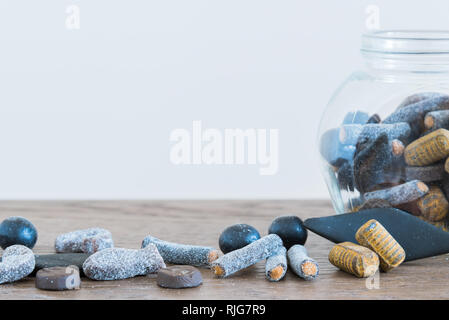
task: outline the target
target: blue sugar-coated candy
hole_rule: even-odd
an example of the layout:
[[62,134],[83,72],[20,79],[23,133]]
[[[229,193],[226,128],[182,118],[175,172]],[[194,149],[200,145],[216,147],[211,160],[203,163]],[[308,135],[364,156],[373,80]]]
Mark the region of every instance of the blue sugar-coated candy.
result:
[[269,228],[268,233],[271,234],[276,234],[282,239],[284,246],[288,249],[292,246],[297,244],[304,245],[307,239],[308,234],[306,229],[303,224],[303,221],[299,217],[295,216],[280,216],[273,221]]
[[219,238],[219,246],[221,251],[226,254],[226,253],[242,248],[251,243],[261,238],[258,231],[253,227],[247,224],[236,224],[226,228],[221,234]]
[[347,161],[352,161],[356,149],[355,145],[349,145],[341,144],[339,138],[340,132],[340,128],[335,128],[324,132],[320,139],[320,152],[324,159],[331,165],[339,167]]
[[33,248],[37,240],[38,234],[36,229],[32,223],[28,220],[22,217],[15,216],[5,219],[0,225],[0,246],[4,249],[12,245],[23,245],[29,248]]
[[363,124],[367,123],[370,118],[370,116],[368,113],[361,111],[350,111],[352,112],[348,112],[344,118],[343,123],[344,124]]

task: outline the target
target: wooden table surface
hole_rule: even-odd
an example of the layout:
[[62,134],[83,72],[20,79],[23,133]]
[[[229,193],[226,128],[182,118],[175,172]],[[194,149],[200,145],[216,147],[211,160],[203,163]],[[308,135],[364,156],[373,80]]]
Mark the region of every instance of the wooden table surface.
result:
[[[333,243],[310,232],[306,243],[310,256],[316,259],[320,265],[320,277],[314,281],[304,281],[289,271],[283,281],[275,283],[267,281],[264,275],[264,263],[261,262],[226,279],[217,279],[208,268],[201,268],[204,281],[200,287],[189,289],[164,289],[157,286],[154,276],[144,276],[118,281],[94,281],[82,278],[82,290],[59,292],[44,291],[34,288],[34,278],[30,277],[14,283],[0,285],[0,299],[262,299],[449,299],[449,255],[444,255],[406,263],[389,273],[381,273],[377,279],[378,289],[367,286],[366,281],[340,271],[328,262],[327,255]],[[278,215],[295,214],[302,218],[331,215],[333,211],[329,201],[219,201],[0,201],[0,220],[12,216],[23,216],[32,221],[40,234],[33,252],[40,253],[54,253],[53,243],[58,234],[85,228],[98,226],[111,230],[116,247],[139,248],[144,237],[149,234],[169,241],[218,247],[218,238],[223,228],[236,223],[247,223],[257,228],[264,236],[272,220]]]

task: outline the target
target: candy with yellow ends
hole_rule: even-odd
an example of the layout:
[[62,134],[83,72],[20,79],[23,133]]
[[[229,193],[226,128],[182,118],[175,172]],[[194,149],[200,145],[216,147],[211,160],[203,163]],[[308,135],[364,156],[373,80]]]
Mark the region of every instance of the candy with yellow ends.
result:
[[329,254],[329,259],[330,263],[342,270],[356,276],[365,278],[373,275],[379,270],[379,258],[377,254],[370,249],[360,245],[349,242],[342,242],[344,243],[337,244],[332,248]]
[[379,257],[381,270],[386,272],[400,265],[404,260],[406,255],[404,249],[378,221],[371,219],[361,226],[356,233],[355,238],[359,243],[375,252]]

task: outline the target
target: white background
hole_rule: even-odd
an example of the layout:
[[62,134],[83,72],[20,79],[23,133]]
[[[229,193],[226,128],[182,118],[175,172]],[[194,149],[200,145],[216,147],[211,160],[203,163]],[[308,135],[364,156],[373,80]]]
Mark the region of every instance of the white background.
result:
[[[359,50],[360,34],[366,30],[366,7],[372,3],[380,8],[380,28],[449,29],[449,2],[445,0],[433,1],[379,1],[207,0],[161,0],[155,1],[69,0],[13,1],[0,0],[0,199],[31,199],[208,198],[327,198],[328,194],[318,166],[315,139],[320,117],[332,93],[347,75],[362,65]],[[191,128],[193,120],[200,120],[206,128],[279,128],[279,172],[273,176],[260,176],[256,166],[175,166],[169,160],[169,133],[176,128]],[[80,30],[66,29],[67,7],[74,4],[80,8]]]

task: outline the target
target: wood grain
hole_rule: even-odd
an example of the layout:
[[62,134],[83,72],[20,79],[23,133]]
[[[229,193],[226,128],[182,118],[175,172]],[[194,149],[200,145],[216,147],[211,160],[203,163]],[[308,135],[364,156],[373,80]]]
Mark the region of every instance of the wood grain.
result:
[[[311,257],[317,260],[320,265],[320,277],[314,281],[305,281],[288,271],[284,280],[275,283],[265,280],[263,261],[226,279],[218,279],[206,268],[201,269],[204,280],[203,286],[191,289],[164,289],[157,286],[154,276],[140,277],[118,281],[93,281],[82,278],[82,289],[77,291],[53,292],[36,289],[31,277],[15,283],[0,285],[0,299],[256,299],[260,300],[269,299],[449,299],[449,287],[446,281],[449,277],[449,266],[448,255],[444,255],[405,263],[389,273],[381,273],[379,277],[379,289],[367,289],[365,279],[360,279],[340,271],[328,262],[328,256],[332,243],[310,232],[306,246]],[[171,241],[218,247],[218,237],[224,228],[235,223],[247,223],[254,226],[264,235],[274,217],[291,213],[304,218],[334,214],[329,201],[38,201],[2,201],[0,205],[0,220],[15,215],[26,217],[34,223],[40,233],[34,253],[53,253],[54,240],[58,234],[78,229],[99,226],[109,229],[112,233],[117,247],[139,248],[144,237],[149,234]]]

